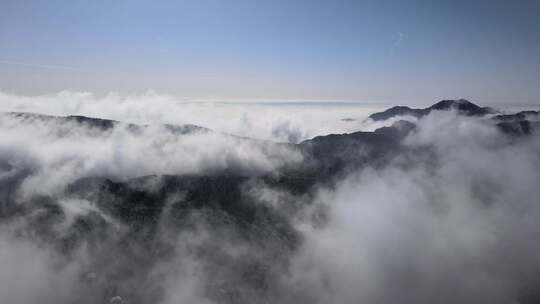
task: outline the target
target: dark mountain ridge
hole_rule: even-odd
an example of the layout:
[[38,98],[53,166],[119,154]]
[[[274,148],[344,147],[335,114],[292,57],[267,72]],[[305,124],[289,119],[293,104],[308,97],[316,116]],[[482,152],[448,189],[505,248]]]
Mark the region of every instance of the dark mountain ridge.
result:
[[456,111],[459,115],[481,117],[488,116],[502,132],[509,134],[518,135],[529,134],[540,126],[540,111],[523,111],[511,114],[500,114],[500,112],[490,107],[481,107],[471,102],[463,99],[457,100],[443,100],[429,107],[421,109],[412,108],[405,106],[396,106],[381,112],[372,114],[368,117],[374,121],[382,121],[401,116],[411,116],[419,119],[429,114],[433,111],[447,111],[452,110]]
[[412,108],[405,106],[396,106],[381,112],[372,114],[368,117],[375,121],[387,120],[388,119],[399,116],[412,116],[418,118],[425,116],[435,110],[440,111],[456,110],[460,115],[473,116],[483,116],[489,114],[497,113],[495,110],[488,107],[481,107],[465,99],[460,99],[458,100],[443,100],[429,107],[421,109]]

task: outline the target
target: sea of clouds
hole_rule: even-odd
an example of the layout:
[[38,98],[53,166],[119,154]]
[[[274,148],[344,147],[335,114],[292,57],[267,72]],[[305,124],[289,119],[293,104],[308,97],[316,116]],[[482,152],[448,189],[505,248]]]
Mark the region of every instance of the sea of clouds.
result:
[[[132,290],[148,303],[447,303],[530,303],[539,296],[540,272],[540,244],[536,241],[540,233],[540,137],[535,133],[529,136],[512,138],[502,133],[486,120],[460,116],[451,111],[433,113],[418,121],[416,130],[407,136],[404,145],[412,149],[428,149],[432,156],[429,160],[406,163],[412,158],[398,157],[382,168],[366,166],[332,183],[318,186],[305,196],[271,188],[263,183],[247,183],[245,189],[257,204],[264,204],[280,212],[284,205],[301,202],[306,207],[286,217],[302,237],[302,243],[287,258],[287,266],[268,264],[275,280],[269,284],[270,291],[264,299],[246,289],[235,299],[219,295],[219,290],[209,291],[210,273],[225,281],[235,276],[226,265],[210,265],[191,249],[210,242],[233,261],[265,257],[266,251],[239,241],[234,231],[214,231],[204,223],[185,233],[171,234],[164,229],[162,237],[175,247],[175,257],[156,264],[142,276],[122,283],[124,288]],[[222,133],[271,141],[296,143],[319,135],[371,130],[391,122],[377,124],[366,119],[370,113],[381,110],[383,106],[231,104],[210,102],[186,102],[153,93],[136,96],[109,95],[97,97],[87,93],[63,92],[53,95],[29,97],[0,93],[0,110],[61,115],[83,115],[151,125],[140,133],[133,133],[123,124],[105,132],[72,122],[61,124],[54,121],[28,121],[2,115],[0,122],[0,187],[9,188],[7,181],[16,174],[24,174],[24,182],[16,189],[19,204],[34,195],[60,195],[67,184],[82,177],[104,176],[120,180],[149,175],[217,174],[224,170],[256,175],[274,172],[285,166],[302,163],[302,155],[288,145],[274,145],[265,141],[249,141]],[[93,272],[94,252],[82,246],[67,259],[52,248],[19,234],[23,221],[5,221],[0,226],[0,303],[123,303],[121,295],[103,299],[98,296],[103,286]],[[219,132],[175,135],[163,130],[162,123],[199,125]],[[92,202],[59,198],[67,214],[78,215],[96,210]],[[114,252],[108,252],[104,257],[114,259]],[[116,227],[115,234],[121,235],[123,227]]]
[[191,124],[202,126],[217,131],[248,137],[285,142],[298,142],[315,136],[336,133],[346,133],[361,130],[372,130],[379,126],[365,120],[369,114],[385,109],[386,105],[376,104],[315,102],[317,103],[287,102],[228,102],[206,101],[188,101],[152,92],[132,96],[113,93],[98,96],[90,93],[65,91],[54,94],[28,97],[0,92],[1,111],[29,112],[62,116],[75,115],[104,118],[140,124],[161,124],[165,123],[178,125]]

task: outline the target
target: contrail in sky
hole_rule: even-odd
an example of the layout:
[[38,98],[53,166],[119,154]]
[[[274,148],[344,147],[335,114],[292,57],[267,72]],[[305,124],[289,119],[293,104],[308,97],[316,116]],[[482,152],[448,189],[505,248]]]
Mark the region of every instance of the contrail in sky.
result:
[[0,60],[0,64],[11,65],[27,67],[34,68],[48,69],[61,70],[81,71],[85,71],[74,67],[58,65],[54,65],[36,64],[23,62],[6,60]]

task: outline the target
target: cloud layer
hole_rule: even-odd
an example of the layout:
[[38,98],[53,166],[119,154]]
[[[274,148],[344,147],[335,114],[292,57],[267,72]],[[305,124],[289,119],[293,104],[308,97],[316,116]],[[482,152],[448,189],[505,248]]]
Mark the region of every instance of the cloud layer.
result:
[[143,124],[194,124],[222,132],[248,137],[285,142],[296,142],[320,135],[332,133],[345,133],[363,129],[374,129],[369,125],[365,125],[363,120],[371,113],[385,107],[381,105],[342,104],[337,106],[328,104],[303,105],[299,103],[228,103],[178,100],[172,97],[151,92],[140,95],[126,96],[113,93],[102,96],[96,96],[91,93],[64,91],[56,94],[28,97],[9,94],[0,92],[0,111],[30,112],[55,115],[82,115]]
[[382,170],[366,169],[352,174],[332,188],[320,190],[317,201],[329,211],[327,224],[322,229],[304,228],[308,240],[298,258],[293,282],[303,284],[310,290],[326,290],[320,293],[321,303],[355,303],[362,302],[395,303],[528,303],[537,296],[540,248],[533,241],[540,231],[540,226],[536,220],[540,213],[537,197],[540,193],[536,185],[540,182],[539,137],[510,141],[492,128],[474,119],[458,117],[448,113],[436,113],[419,122],[418,132],[407,138],[407,144],[413,147],[428,146],[433,149],[436,161],[432,164],[424,162],[402,164],[400,158]]
[[[182,103],[152,94],[130,98],[111,95],[101,98],[82,93],[66,93],[45,97],[20,97],[2,94],[0,98],[5,111],[32,111],[51,114],[78,114],[151,124],[136,131],[122,123],[106,130],[72,121],[4,115],[0,116],[0,191],[2,202],[0,245],[0,264],[8,266],[0,274],[0,301],[12,303],[434,303],[533,303],[539,299],[540,247],[534,241],[540,233],[540,188],[540,138],[537,133],[516,138],[502,133],[487,120],[461,116],[451,111],[436,111],[415,122],[417,127],[402,141],[397,156],[382,164],[366,164],[302,190],[306,176],[295,176],[283,168],[301,168],[304,157],[296,146],[230,136],[219,132],[295,142],[320,134],[352,131],[379,126],[360,117],[368,110],[325,106],[282,106],[272,110],[266,106]],[[176,134],[158,123],[194,123],[220,131]],[[140,226],[138,210],[156,215]],[[14,196],[17,207],[6,206]],[[342,118],[360,118],[353,122]]]

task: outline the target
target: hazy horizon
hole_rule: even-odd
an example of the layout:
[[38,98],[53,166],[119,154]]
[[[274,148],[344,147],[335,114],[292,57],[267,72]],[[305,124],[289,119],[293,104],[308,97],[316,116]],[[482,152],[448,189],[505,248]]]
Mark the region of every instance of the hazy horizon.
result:
[[373,105],[382,107],[403,106],[407,106],[415,108],[427,107],[443,100],[453,100],[464,99],[481,106],[488,106],[500,109],[512,108],[535,109],[540,106],[540,102],[522,102],[514,100],[510,101],[501,101],[495,102],[487,100],[472,99],[461,96],[449,96],[431,100],[411,100],[403,99],[383,100],[337,99],[282,99],[260,98],[196,98],[180,97],[176,95],[151,89],[145,91],[128,93],[116,91],[102,92],[97,92],[67,89],[40,93],[20,93],[13,90],[5,90],[0,87],[0,95],[21,98],[48,98],[65,94],[82,95],[98,99],[105,99],[112,97],[123,99],[138,99],[145,96],[158,96],[166,98],[176,102],[189,103],[204,103],[250,105],[316,105],[320,106],[325,105],[332,106],[353,105],[366,106]]

